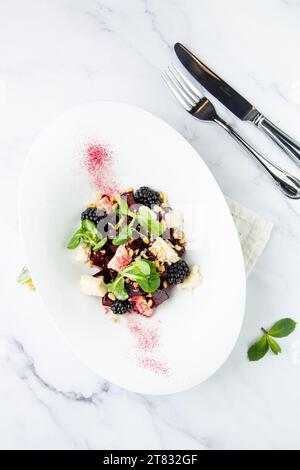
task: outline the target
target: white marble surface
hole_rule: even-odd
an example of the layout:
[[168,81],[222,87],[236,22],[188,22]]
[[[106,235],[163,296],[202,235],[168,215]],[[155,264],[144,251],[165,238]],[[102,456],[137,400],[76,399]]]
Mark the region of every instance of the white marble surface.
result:
[[[171,47],[178,40],[188,45],[283,128],[299,138],[300,102],[300,76],[299,47],[300,0],[226,0],[127,0],[57,0],[53,1],[11,0],[0,2],[0,135],[2,220],[1,241],[0,406],[0,448],[67,449],[189,448],[194,449],[299,448],[300,329],[282,343],[285,352],[279,357],[269,356],[259,363],[249,364],[245,355],[248,344],[258,335],[260,325],[268,326],[275,320],[287,314],[300,321],[299,267],[300,263],[300,202],[287,200],[274,188],[267,176],[218,129],[192,120],[173,100],[160,77],[161,70],[175,58]],[[50,321],[40,298],[15,284],[16,277],[25,259],[18,231],[17,209],[18,187],[25,156],[34,138],[46,123],[71,106],[98,99],[114,99],[138,105],[162,117],[186,137],[199,152],[215,176],[225,194],[272,220],[275,225],[271,241],[248,280],[247,310],[240,338],[228,361],[216,375],[205,383],[185,393],[162,397],[142,396],[127,392],[108,383],[85,368],[68,349]],[[240,122],[218,105],[217,109],[262,150],[290,169],[296,169],[285,156],[255,128]]]

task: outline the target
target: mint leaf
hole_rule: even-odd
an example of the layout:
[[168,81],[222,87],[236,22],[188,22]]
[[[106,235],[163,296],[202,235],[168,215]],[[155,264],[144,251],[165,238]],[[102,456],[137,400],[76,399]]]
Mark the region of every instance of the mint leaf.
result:
[[257,361],[264,357],[267,352],[269,348],[269,344],[267,340],[267,335],[265,334],[262,338],[253,344],[248,350],[248,357],[249,361]]
[[248,357],[250,361],[255,361],[261,359],[265,355],[269,348],[276,355],[282,352],[280,345],[275,341],[272,337],[280,338],[285,337],[292,333],[296,327],[296,322],[290,318],[283,318],[275,323],[269,331],[267,331],[263,328],[261,328],[264,334],[262,338],[251,346],[248,351]]
[[82,236],[82,231],[81,229],[82,228],[78,229],[72,237],[67,246],[68,249],[75,249],[79,244],[81,240]]
[[274,324],[270,330],[268,332],[269,335],[275,337],[279,338],[288,336],[289,335],[295,330],[296,326],[296,322],[290,318],[283,318]]
[[105,238],[104,238],[94,245],[93,250],[95,252],[99,251],[106,243],[108,239],[106,236]]
[[277,342],[271,337],[268,335],[267,334],[267,339],[269,346],[273,353],[277,355],[277,354],[282,352],[281,348]]

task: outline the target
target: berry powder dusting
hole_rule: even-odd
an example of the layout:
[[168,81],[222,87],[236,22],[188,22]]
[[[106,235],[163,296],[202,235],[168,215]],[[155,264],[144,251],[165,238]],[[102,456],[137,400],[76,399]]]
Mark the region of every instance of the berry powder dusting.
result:
[[169,376],[171,372],[170,368],[167,366],[166,361],[160,359],[159,348],[160,331],[157,325],[150,326],[145,326],[143,323],[143,319],[132,315],[127,316],[127,323],[130,331],[136,341],[136,347],[139,351],[137,359],[138,365],[142,368],[150,370],[154,373]]
[[117,192],[117,186],[113,172],[113,165],[112,152],[109,147],[99,143],[92,143],[87,146],[85,151],[83,164],[87,171],[93,185],[97,191],[101,191],[106,194],[111,195]]

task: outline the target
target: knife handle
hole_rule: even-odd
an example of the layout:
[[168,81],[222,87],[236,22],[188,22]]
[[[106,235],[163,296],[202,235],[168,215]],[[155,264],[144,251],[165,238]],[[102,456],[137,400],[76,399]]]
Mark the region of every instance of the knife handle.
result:
[[263,115],[259,113],[259,116],[254,120],[254,124],[261,129],[276,143],[291,157],[298,163],[300,163],[300,144],[296,140],[289,136],[275,125]]

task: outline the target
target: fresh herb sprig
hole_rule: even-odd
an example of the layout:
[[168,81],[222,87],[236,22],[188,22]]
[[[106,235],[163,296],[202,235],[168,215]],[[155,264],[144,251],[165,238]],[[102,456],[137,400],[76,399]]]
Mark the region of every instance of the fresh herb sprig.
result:
[[98,251],[104,246],[107,241],[107,237],[101,238],[101,234],[99,233],[95,224],[89,220],[86,219],[81,222],[81,226],[75,233],[72,237],[67,246],[68,249],[75,249],[79,244],[82,241],[88,246],[93,249],[94,253]]
[[281,347],[274,338],[280,338],[285,337],[289,335],[295,330],[296,326],[296,322],[290,318],[283,318],[275,323],[268,331],[261,327],[263,333],[264,333],[260,340],[256,341],[248,350],[248,357],[249,361],[257,361],[261,359],[265,356],[269,349],[276,355],[282,352]]
[[115,280],[111,283],[107,284],[109,292],[113,293],[118,300],[125,300],[128,298],[128,294],[125,288],[125,277],[126,277],[135,282],[147,293],[154,292],[159,287],[160,283],[160,278],[155,266],[154,262],[146,260],[135,260],[126,267],[123,271],[119,273]]
[[149,208],[145,206],[141,206],[136,213],[130,210],[127,203],[124,199],[120,197],[118,203],[119,201],[119,205],[118,212],[125,218],[123,220],[129,216],[132,219],[129,224],[125,226],[115,238],[114,238],[112,243],[115,245],[120,245],[126,242],[133,237],[134,229],[134,225],[138,223],[151,235],[154,237],[160,236],[163,232],[163,226],[161,222],[157,220],[155,213]]

